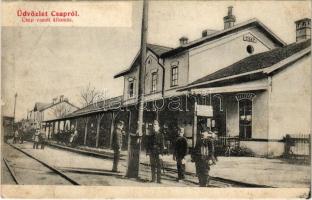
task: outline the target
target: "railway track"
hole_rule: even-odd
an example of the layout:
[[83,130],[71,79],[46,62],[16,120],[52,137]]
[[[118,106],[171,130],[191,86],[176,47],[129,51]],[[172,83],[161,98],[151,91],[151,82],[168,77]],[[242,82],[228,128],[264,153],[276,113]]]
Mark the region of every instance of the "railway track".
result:
[[19,182],[17,177],[14,171],[11,166],[10,166],[8,161],[4,158],[3,159],[4,163],[7,168],[9,173],[11,177],[15,183],[15,184],[20,185],[20,182]]
[[[35,171],[38,173],[36,174],[41,173],[41,176],[46,176],[45,178],[50,180],[52,181],[54,180],[59,184],[81,185],[78,182],[71,178],[61,171],[52,166],[45,162],[37,158],[16,146],[10,144],[6,144],[11,147],[13,151],[10,151],[11,155],[11,157],[12,158],[8,159],[10,156],[6,156],[2,158],[9,172],[13,179],[16,184],[21,185],[27,184],[29,183],[25,183],[27,178],[25,174],[23,174],[23,170],[27,169],[30,170]],[[23,158],[23,162],[18,163],[16,157],[17,157],[19,156],[18,160],[19,159]],[[36,178],[32,177],[28,178],[33,180]],[[15,150],[17,152],[12,152]],[[34,180],[37,181],[38,183],[38,180]],[[15,161],[14,159],[15,156]],[[50,177],[53,176],[55,177]]]

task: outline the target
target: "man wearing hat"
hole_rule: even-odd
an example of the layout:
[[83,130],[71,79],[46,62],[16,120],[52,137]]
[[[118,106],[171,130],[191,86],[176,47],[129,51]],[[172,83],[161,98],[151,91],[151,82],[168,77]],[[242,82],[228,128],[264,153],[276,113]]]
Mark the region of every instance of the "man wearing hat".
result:
[[40,140],[40,129],[41,128],[37,127],[35,132],[34,135],[34,140],[33,149],[38,149],[39,144]]
[[209,173],[210,167],[208,163],[209,158],[208,143],[206,142],[207,132],[207,127],[204,120],[198,122],[198,130],[196,144],[194,149],[192,153],[192,159],[195,163],[196,170],[196,174],[199,180],[199,186],[202,187],[206,187],[208,183],[209,179]]
[[[164,148],[164,137],[162,133],[160,131],[159,123],[156,119],[153,123],[153,130],[152,130],[148,146],[150,151],[150,161],[152,176],[152,182],[155,182],[156,180],[156,175],[157,177],[157,183],[161,183],[161,162],[160,160],[163,154]],[[156,172],[157,170],[157,174]]]
[[122,147],[123,141],[123,132],[124,122],[122,121],[118,121],[115,128],[113,132],[112,145],[112,146],[114,153],[114,158],[112,172],[117,172],[118,170],[118,164],[120,157],[120,152]]

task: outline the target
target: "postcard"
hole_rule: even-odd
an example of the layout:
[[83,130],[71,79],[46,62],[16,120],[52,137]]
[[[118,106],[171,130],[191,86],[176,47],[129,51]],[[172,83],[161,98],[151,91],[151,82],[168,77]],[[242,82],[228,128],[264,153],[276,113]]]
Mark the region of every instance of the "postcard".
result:
[[311,1],[162,1],[152,0],[130,1],[44,1],[26,1],[4,0],[2,4],[1,65],[2,126],[1,131],[1,198],[52,198],[190,198],[310,198],[311,181],[312,83],[311,52]]

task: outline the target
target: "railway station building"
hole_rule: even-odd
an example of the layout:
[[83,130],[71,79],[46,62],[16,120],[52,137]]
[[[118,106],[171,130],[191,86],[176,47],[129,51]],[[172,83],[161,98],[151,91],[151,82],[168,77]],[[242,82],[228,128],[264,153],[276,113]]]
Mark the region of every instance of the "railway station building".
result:
[[[191,42],[184,36],[179,39],[180,46],[173,48],[152,44],[147,44],[147,57],[145,69],[144,110],[144,121],[146,126],[157,118],[162,126],[173,126],[184,127],[190,146],[195,142],[197,121],[205,118],[208,126],[221,137],[239,137],[240,144],[252,150],[256,155],[265,156],[278,156],[282,154],[284,149],[283,137],[287,134],[311,134],[311,74],[311,19],[305,18],[295,22],[296,40],[291,44],[287,44],[256,18],[236,24],[236,18],[233,13],[232,7],[228,7],[228,14],[223,18],[224,24],[224,30],[213,30],[207,29],[202,31],[202,37]],[[109,146],[114,120],[121,119],[126,122],[127,133],[135,132],[137,121],[140,57],[139,52],[129,66],[123,71],[115,75],[114,78],[124,78],[124,87],[122,96],[107,102],[103,108],[83,108],[72,113],[64,118],[49,121],[45,123],[53,123],[60,120],[73,120],[78,121],[91,115],[94,120],[85,126],[95,129],[91,135],[95,135],[92,145],[99,147],[101,142]],[[107,117],[106,122],[96,121],[96,116],[102,113]],[[86,145],[89,132],[82,128],[81,134],[84,138],[84,144]],[[207,109],[203,115],[201,108]]]

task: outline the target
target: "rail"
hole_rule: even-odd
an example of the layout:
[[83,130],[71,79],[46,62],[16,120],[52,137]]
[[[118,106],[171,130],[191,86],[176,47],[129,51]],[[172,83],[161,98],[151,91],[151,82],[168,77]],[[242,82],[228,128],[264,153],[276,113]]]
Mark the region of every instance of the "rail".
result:
[[80,185],[80,184],[71,178],[67,176],[67,175],[55,168],[51,166],[43,161],[42,161],[28,153],[21,149],[11,144],[7,144],[9,145],[15,149],[23,153],[27,156],[35,160],[51,170],[65,179],[74,185]]

